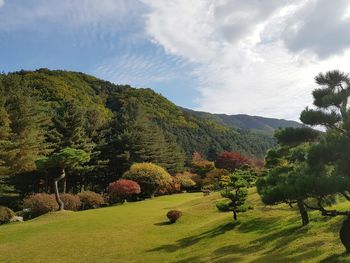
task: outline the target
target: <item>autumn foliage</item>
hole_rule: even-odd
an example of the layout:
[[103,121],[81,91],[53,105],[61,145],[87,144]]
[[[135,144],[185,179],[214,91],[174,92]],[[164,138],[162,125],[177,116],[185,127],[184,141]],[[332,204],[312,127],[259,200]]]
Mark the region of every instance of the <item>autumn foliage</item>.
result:
[[182,216],[182,212],[177,210],[171,210],[166,214],[168,215],[166,215],[170,222],[170,223],[174,223]]
[[120,179],[110,184],[108,188],[108,193],[110,200],[112,203],[117,202],[124,202],[127,198],[131,197],[140,193],[141,191],[140,185],[136,182],[131,180],[124,179]]
[[251,165],[252,161],[248,158],[244,156],[237,152],[233,151],[231,152],[225,151],[219,155],[215,163],[216,168],[225,169],[231,172],[246,165]]

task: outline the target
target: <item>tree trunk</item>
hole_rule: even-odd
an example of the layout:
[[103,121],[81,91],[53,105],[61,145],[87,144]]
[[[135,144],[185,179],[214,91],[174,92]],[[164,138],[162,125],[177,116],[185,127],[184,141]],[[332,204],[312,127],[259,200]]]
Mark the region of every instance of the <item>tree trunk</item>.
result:
[[302,225],[304,226],[308,224],[309,222],[308,212],[307,211],[302,200],[297,200],[297,204],[301,217],[302,221]]
[[64,209],[64,204],[60,198],[58,186],[58,182],[65,178],[66,174],[65,173],[65,168],[62,168],[61,175],[59,177],[55,178],[54,182],[55,190],[55,197],[57,202],[59,206],[59,211],[65,210]]
[[233,218],[236,222],[237,218],[237,212],[235,211],[233,211]]
[[350,216],[348,216],[348,218],[344,220],[341,228],[339,233],[341,241],[345,248],[347,254],[350,254]]
[[67,184],[66,177],[63,179],[63,193],[66,193]]

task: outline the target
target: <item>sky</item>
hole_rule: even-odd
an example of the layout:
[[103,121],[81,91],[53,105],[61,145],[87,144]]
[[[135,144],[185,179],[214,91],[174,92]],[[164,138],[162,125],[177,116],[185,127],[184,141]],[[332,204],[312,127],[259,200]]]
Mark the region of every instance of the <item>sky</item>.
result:
[[151,88],[180,106],[215,113],[237,114],[241,113],[262,116],[298,120],[301,111],[312,104],[311,91],[315,89],[314,78],[318,73],[336,69],[346,72],[350,71],[350,0],[344,0],[140,0],[0,0],[0,70],[6,72],[43,68],[79,71],[119,84],[127,84],[140,88]]

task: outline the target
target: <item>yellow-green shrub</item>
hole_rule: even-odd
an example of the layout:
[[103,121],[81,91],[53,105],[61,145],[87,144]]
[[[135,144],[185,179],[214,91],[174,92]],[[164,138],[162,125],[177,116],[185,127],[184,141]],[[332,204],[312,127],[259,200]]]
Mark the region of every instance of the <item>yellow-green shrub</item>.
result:
[[180,183],[181,187],[181,190],[189,190],[196,186],[196,182],[192,179],[194,176],[195,175],[191,173],[186,171],[186,172],[176,174],[175,179],[176,182]]
[[123,174],[124,179],[132,180],[136,182],[140,185],[141,189],[141,194],[145,197],[150,197],[157,193],[162,189],[167,188],[171,185],[172,181],[171,175],[162,167],[152,163],[137,163],[132,165],[128,171]]

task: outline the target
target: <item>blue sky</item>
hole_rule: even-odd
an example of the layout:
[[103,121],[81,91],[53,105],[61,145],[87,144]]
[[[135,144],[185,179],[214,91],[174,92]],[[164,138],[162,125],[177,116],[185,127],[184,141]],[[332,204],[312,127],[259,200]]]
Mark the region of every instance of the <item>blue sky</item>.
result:
[[312,103],[310,93],[315,87],[313,77],[319,72],[333,69],[348,70],[350,65],[350,17],[349,0],[330,1],[322,0],[190,0],[0,0],[0,70],[7,72],[23,69],[27,70],[40,68],[61,69],[80,71],[120,84],[152,88],[180,106],[212,112],[233,114],[240,113],[297,120],[301,110]]
[[[115,4],[115,9],[112,14],[108,14],[104,9],[100,10],[101,14],[94,17],[94,9],[99,1],[81,1],[82,5],[77,1],[61,1],[64,3],[57,6],[58,1],[40,1],[17,0],[13,1],[5,1],[0,10],[0,21],[8,20],[1,27],[0,36],[0,69],[6,72],[23,69],[30,70],[43,67],[53,69],[64,69],[85,72],[116,83],[127,84],[137,87],[149,87],[154,89],[176,103],[191,108],[196,107],[195,99],[197,95],[195,90],[196,80],[190,74],[189,65],[185,65],[180,57],[166,54],[163,47],[152,42],[144,33],[144,22],[140,19],[146,10],[146,6],[137,1],[101,1],[101,4]],[[104,20],[104,14],[113,18]],[[61,8],[60,12],[55,13],[55,8]],[[119,14],[123,16],[119,19],[114,17]],[[137,8],[132,7],[131,2],[136,4]],[[85,11],[81,9],[89,9],[92,11]],[[123,13],[127,11],[130,15]]]

